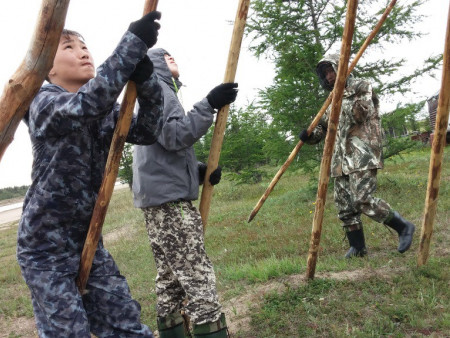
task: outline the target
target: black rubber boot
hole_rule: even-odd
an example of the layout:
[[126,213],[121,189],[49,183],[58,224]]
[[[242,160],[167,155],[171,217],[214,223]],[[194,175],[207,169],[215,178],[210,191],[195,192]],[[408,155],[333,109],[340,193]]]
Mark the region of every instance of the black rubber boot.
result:
[[217,321],[198,325],[194,324],[193,327],[193,337],[214,338],[225,338],[229,337],[224,313],[222,313],[220,317]]
[[177,312],[169,315],[166,317],[157,317],[157,324],[160,338],[183,338],[190,337],[190,334],[186,335],[185,330],[184,324],[184,320],[181,314]]
[[367,255],[367,250],[365,246],[365,240],[364,236],[363,229],[357,229],[359,230],[354,230],[346,233],[350,246],[350,248],[344,257],[348,259],[354,257],[363,257]]
[[401,254],[406,251],[410,248],[412,241],[415,228],[414,224],[404,219],[398,212],[394,211],[392,217],[388,220],[383,223],[387,225],[392,228],[397,232],[399,236],[399,241],[398,250]]

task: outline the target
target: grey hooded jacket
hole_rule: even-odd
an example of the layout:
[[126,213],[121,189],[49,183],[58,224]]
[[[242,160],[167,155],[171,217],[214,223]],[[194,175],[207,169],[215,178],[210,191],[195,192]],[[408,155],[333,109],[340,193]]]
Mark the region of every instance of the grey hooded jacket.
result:
[[212,124],[215,111],[205,98],[194,105],[193,109],[186,113],[178,99],[176,93],[181,84],[178,80],[173,81],[172,76],[165,60],[164,55],[169,53],[163,49],[150,49],[148,53],[160,82],[164,96],[163,127],[156,143],[149,146],[135,146],[133,157],[133,190],[135,207],[143,208],[160,205],[169,202],[180,200],[194,200],[198,198],[199,185],[198,164],[192,145],[204,135]]

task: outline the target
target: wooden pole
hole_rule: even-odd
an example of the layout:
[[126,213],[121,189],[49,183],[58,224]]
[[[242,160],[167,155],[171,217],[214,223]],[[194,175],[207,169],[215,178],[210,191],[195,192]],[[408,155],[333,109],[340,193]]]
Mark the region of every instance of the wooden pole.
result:
[[347,78],[347,72],[351,46],[353,36],[356,17],[357,6],[358,0],[349,0],[347,4],[347,9],[346,20],[342,40],[341,52],[336,80],[335,83],[330,116],[321,165],[313,225],[310,243],[309,255],[308,255],[306,276],[310,279],[314,278],[316,264],[321,234],[324,209],[331,167],[331,163],[334,146],[341,109],[342,98]]
[[[124,97],[120,109],[119,116],[114,133],[109,152],[102,183],[93,212],[82,253],[77,281],[77,285],[81,293],[83,294],[89,275],[100,237],[107,210],[114,188],[118,173],[119,165],[127,135],[129,131],[136,99],[137,95],[136,86],[132,80],[127,83]],[[159,0],[146,0],[144,7],[144,15],[156,9]]]
[[8,81],[0,98],[0,162],[4,153],[9,145],[13,140],[15,132],[21,120],[24,116],[31,102],[41,86],[45,78],[52,67],[54,58],[59,44],[61,33],[64,27],[67,12],[70,0],[43,0],[41,6],[35,30],[28,50],[24,59],[19,67],[12,77]]
[[446,136],[449,116],[450,102],[450,4],[449,6],[447,28],[445,42],[443,61],[442,80],[439,96],[436,120],[436,124],[431,154],[429,170],[427,192],[425,203],[425,207],[420,239],[417,265],[422,266],[427,262],[430,244],[437,207],[440,182],[443,152],[446,142]]
[[[273,178],[268,187],[250,214],[247,222],[251,222],[258,212],[284,173],[295,158],[302,147],[304,143],[300,140],[288,157],[288,158]],[[392,0],[384,12],[378,23],[366,39],[348,69],[347,76],[348,77],[355,67],[362,55],[378,32],[397,1],[398,0]],[[333,92],[331,92],[307,130],[309,136],[311,133],[318,124],[321,118],[331,103],[332,100]]]
[[[217,168],[224,136],[229,109],[229,105],[226,105],[218,112],[214,129],[204,182],[202,192],[199,209],[202,219],[204,228],[206,227],[213,190],[213,187],[209,181],[210,174]],[[230,82],[234,82],[243,35],[247,17],[250,0],[240,0],[239,2],[233,30],[232,37],[224,79],[224,83]]]

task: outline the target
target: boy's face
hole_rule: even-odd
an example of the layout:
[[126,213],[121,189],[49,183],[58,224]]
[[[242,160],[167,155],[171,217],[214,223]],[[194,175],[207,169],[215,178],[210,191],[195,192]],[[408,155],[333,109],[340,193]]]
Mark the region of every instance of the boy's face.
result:
[[95,76],[95,71],[93,59],[85,43],[76,36],[72,35],[63,35],[60,40],[53,64],[53,68],[49,71],[49,78],[52,83],[59,85],[70,91],[74,88],[77,90],[83,85]]
[[173,77],[173,78],[178,79],[179,77],[179,73],[178,66],[175,61],[173,57],[167,54],[164,55],[164,56],[169,69]]

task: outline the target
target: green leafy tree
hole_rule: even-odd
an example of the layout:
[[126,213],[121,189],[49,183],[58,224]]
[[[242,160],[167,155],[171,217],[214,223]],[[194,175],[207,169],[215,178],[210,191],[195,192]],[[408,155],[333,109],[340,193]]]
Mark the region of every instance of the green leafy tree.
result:
[[[273,135],[280,135],[288,143],[296,143],[299,131],[308,126],[321,107],[328,94],[320,88],[315,70],[317,63],[328,52],[339,52],[345,18],[346,2],[342,0],[256,0],[252,2],[253,12],[248,21],[247,34],[252,38],[251,49],[257,57],[266,57],[274,63],[276,74],[273,84],[261,92],[258,109],[267,112],[271,121],[270,128],[274,129]],[[366,51],[366,55],[373,56],[362,58],[352,74],[358,77],[367,79],[372,82],[378,95],[392,95],[396,93],[407,93],[413,80],[424,74],[436,69],[442,59],[442,55],[433,56],[424,61],[423,65],[410,74],[397,76],[399,70],[405,62],[405,59],[396,60],[384,59],[383,51],[391,44],[399,44],[421,36],[421,33],[415,30],[415,24],[423,18],[419,11],[426,1],[418,0],[403,4],[399,2],[394,8],[378,34]],[[356,26],[352,44],[353,56],[359,50],[367,36],[376,24],[389,1],[377,1],[367,0],[359,2]],[[308,166],[316,162],[320,148],[310,147],[303,147],[299,159],[299,165]]]
[[119,179],[121,183],[128,184],[131,190],[132,185],[133,175],[132,169],[133,155],[132,157],[133,149],[133,145],[129,143],[125,143],[123,152],[119,167],[118,176]]

